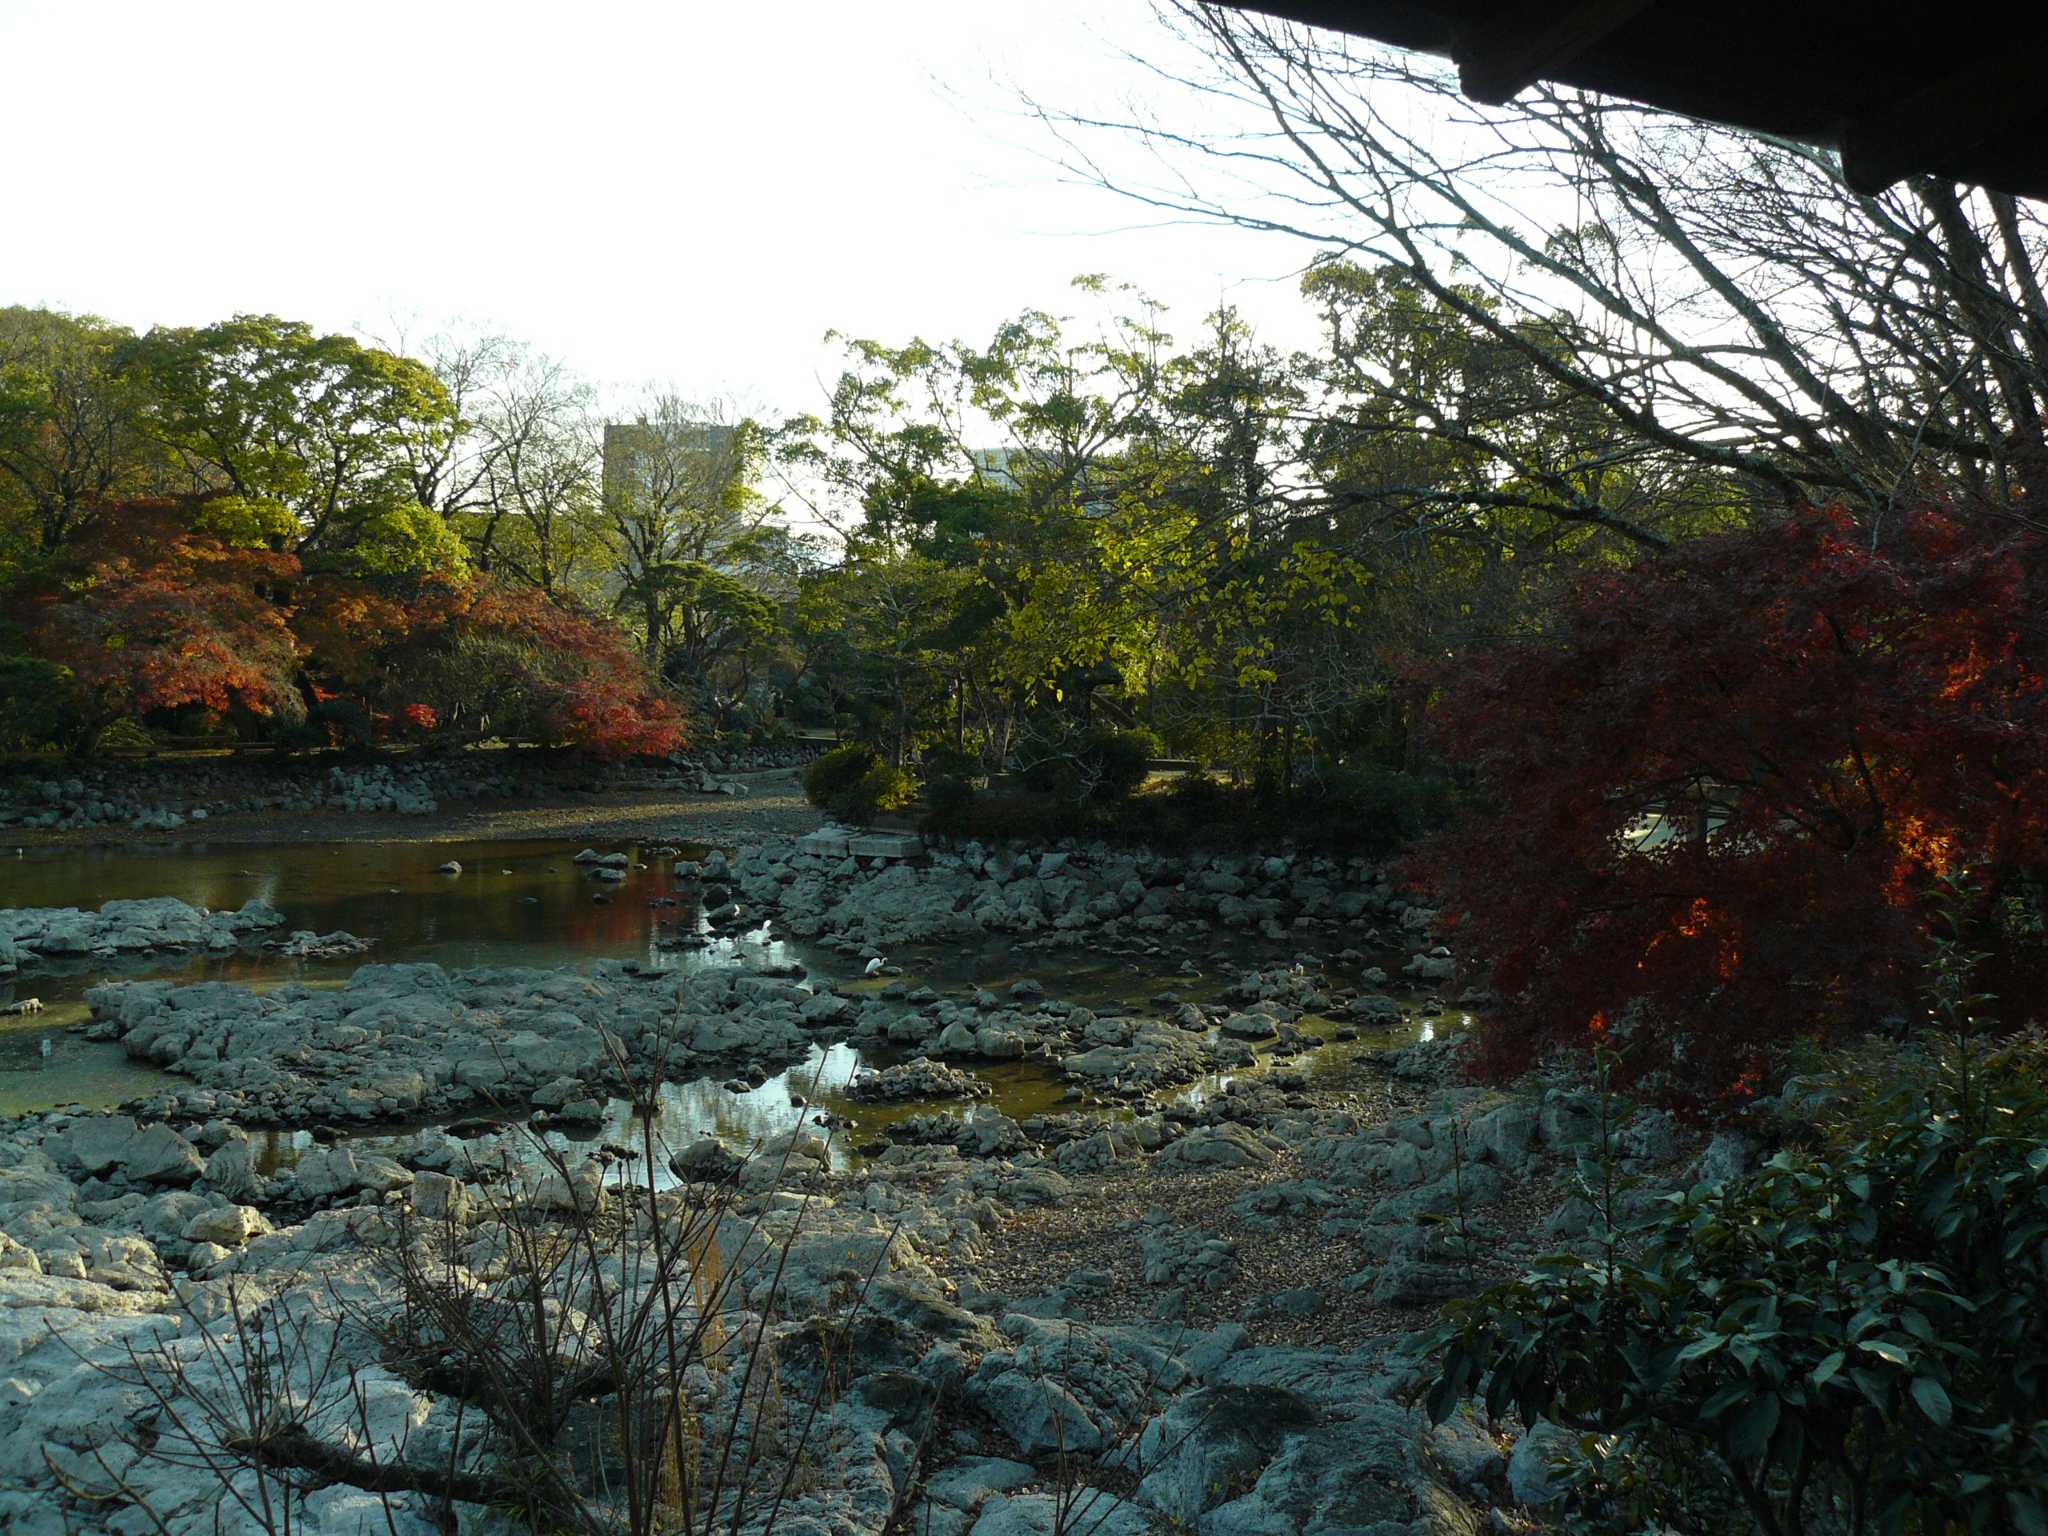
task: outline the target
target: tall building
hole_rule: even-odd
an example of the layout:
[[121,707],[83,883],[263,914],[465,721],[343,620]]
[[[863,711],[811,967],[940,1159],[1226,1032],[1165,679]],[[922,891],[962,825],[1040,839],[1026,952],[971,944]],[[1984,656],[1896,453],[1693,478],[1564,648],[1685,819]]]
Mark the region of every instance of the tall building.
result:
[[608,423],[604,428],[602,452],[603,487],[607,494],[630,489],[634,494],[671,495],[690,481],[701,482],[730,475],[737,442],[736,430],[730,424],[703,422],[652,422],[644,420],[631,423]]

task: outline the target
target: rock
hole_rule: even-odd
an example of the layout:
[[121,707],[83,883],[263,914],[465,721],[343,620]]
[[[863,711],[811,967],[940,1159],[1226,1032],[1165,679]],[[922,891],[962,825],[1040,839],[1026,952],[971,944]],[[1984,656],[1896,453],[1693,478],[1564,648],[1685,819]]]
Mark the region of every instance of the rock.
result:
[[1220,1027],[1225,1033],[1243,1038],[1264,1039],[1273,1037],[1276,1033],[1274,1020],[1262,1013],[1255,1012],[1231,1013],[1222,1020]]
[[925,1057],[919,1057],[876,1071],[862,1072],[849,1082],[845,1091],[849,1097],[866,1101],[896,1101],[926,1099],[987,1097],[992,1091],[988,1083],[979,1077]]
[[1582,1091],[1554,1088],[1545,1093],[1540,1112],[1540,1121],[1543,1140],[1552,1147],[1561,1150],[1586,1146],[1597,1139],[1599,1131],[1598,1113],[1591,1095]]
[[225,1205],[206,1210],[191,1219],[182,1230],[181,1236],[188,1242],[216,1244],[225,1250],[239,1248],[252,1238],[272,1231],[271,1225],[260,1212],[249,1206]]
[[1137,1499],[1179,1525],[1193,1527],[1203,1516],[1253,1484],[1287,1439],[1317,1423],[1316,1405],[1292,1391],[1261,1385],[1215,1387],[1188,1393],[1148,1424],[1140,1436],[1135,1460],[1145,1473],[1137,1489]]
[[408,1196],[415,1214],[424,1220],[460,1224],[465,1222],[470,1214],[473,1203],[467,1189],[460,1180],[445,1174],[424,1171],[416,1174]]
[[635,1065],[688,1061],[694,1073],[709,1076],[716,1068],[778,1070],[803,1059],[810,1045],[799,1009],[812,995],[788,982],[724,969],[656,972],[601,961],[587,970],[490,967],[451,972],[434,965],[364,965],[340,988],[283,987],[263,992],[232,983],[111,982],[87,990],[99,1034],[117,1036],[129,1055],[177,1071],[234,1103],[237,1117],[294,1125],[317,1119],[362,1122],[461,1115],[485,1094],[509,1108],[569,1079],[560,1101],[604,1098],[613,1078],[610,1039]]
[[256,933],[283,923],[282,915],[267,903],[255,899],[236,912],[215,913],[166,897],[108,901],[96,913],[70,909],[0,909],[0,960],[16,969],[33,966],[45,957],[138,956],[165,951],[232,950]]
[[88,1116],[75,1121],[50,1141],[46,1150],[59,1165],[90,1176],[105,1175],[123,1162],[138,1134],[137,1122],[131,1117],[120,1115]]
[[309,1152],[302,1156],[294,1172],[293,1191],[300,1200],[319,1202],[365,1190],[380,1194],[412,1184],[415,1175],[392,1159],[373,1155],[359,1155],[345,1146]]
[[593,1160],[569,1165],[566,1170],[547,1168],[528,1188],[528,1197],[535,1207],[544,1211],[568,1211],[595,1212],[603,1207],[606,1197],[603,1167]]
[[1555,1462],[1572,1459],[1578,1441],[1570,1431],[1544,1419],[1530,1428],[1518,1439],[1508,1458],[1507,1477],[1509,1492],[1517,1502],[1527,1505],[1541,1505],[1553,1501],[1563,1489],[1553,1466]]
[[1675,1116],[1668,1110],[1643,1109],[1636,1111],[1621,1128],[1617,1140],[1620,1152],[1624,1157],[1652,1164],[1668,1163],[1677,1157],[1678,1149]]
[[267,947],[287,958],[335,958],[366,952],[374,942],[339,930],[323,935],[309,930],[299,930],[282,940],[273,940]]
[[963,1536],[978,1513],[992,1498],[1019,1490],[1039,1480],[1039,1473],[1027,1463],[991,1457],[973,1456],[952,1462],[924,1478],[924,1499],[912,1509],[906,1526],[918,1536]]
[[1595,1208],[1581,1196],[1571,1195],[1545,1221],[1540,1229],[1541,1237],[1557,1239],[1575,1239],[1584,1235],[1591,1229],[1597,1214]]
[[1505,1168],[1519,1169],[1526,1165],[1539,1128],[1539,1114],[1536,1106],[1518,1098],[1474,1117],[1466,1131],[1473,1155],[1485,1158]]
[[1159,1153],[1156,1163],[1168,1166],[1224,1168],[1262,1165],[1272,1161],[1276,1153],[1256,1133],[1241,1125],[1227,1123],[1197,1128]]
[[204,1173],[205,1163],[196,1148],[168,1126],[154,1125],[138,1133],[125,1149],[121,1165],[122,1173],[130,1182],[175,1185],[189,1184]]
[[1756,1156],[1755,1143],[1740,1132],[1723,1131],[1714,1136],[1699,1157],[1694,1174],[1696,1182],[1715,1184],[1725,1183],[1746,1176]]
[[1144,1266],[1143,1277],[1147,1284],[1178,1286],[1212,1292],[1222,1289],[1236,1274],[1235,1243],[1214,1233],[1192,1228],[1181,1228],[1155,1224],[1141,1237],[1140,1252]]
[[256,1156],[248,1141],[223,1141],[207,1159],[205,1178],[210,1187],[233,1200],[255,1198],[264,1192],[264,1178],[256,1170]]
[[1367,1299],[1377,1305],[1406,1306],[1439,1301],[1467,1294],[1479,1287],[1475,1275],[1464,1266],[1396,1255],[1375,1274]]
[[39,1276],[43,1274],[43,1266],[40,1258],[35,1252],[4,1233],[0,1233],[0,1271],[16,1271]]
[[1269,1303],[1272,1310],[1287,1316],[1303,1318],[1311,1316],[1322,1310],[1324,1303],[1322,1293],[1314,1287],[1295,1287],[1281,1290],[1271,1296]]

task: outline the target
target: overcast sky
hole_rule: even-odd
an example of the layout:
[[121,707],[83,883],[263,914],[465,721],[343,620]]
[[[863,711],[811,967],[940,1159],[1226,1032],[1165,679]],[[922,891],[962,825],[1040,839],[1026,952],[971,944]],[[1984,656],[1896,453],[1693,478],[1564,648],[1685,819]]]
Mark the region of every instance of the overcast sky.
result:
[[1131,90],[1157,90],[1118,53],[1165,46],[1144,0],[749,4],[270,0],[263,4],[0,0],[0,130],[14,147],[0,248],[0,303],[44,303],[133,325],[201,323],[255,310],[385,336],[393,313],[435,324],[461,317],[527,339],[608,385],[661,382],[772,414],[815,407],[837,360],[821,340],[829,328],[886,340],[977,338],[1027,304],[1061,312],[1073,274],[1097,270],[1137,282],[1172,305],[1171,327],[1184,338],[1221,298],[1249,312],[1269,339],[1291,345],[1301,321],[1292,278],[1307,254],[1271,238],[1200,227],[1138,228],[1147,215],[1107,193],[1061,183],[1043,130],[1017,115],[1015,86],[1074,109],[1109,109]]

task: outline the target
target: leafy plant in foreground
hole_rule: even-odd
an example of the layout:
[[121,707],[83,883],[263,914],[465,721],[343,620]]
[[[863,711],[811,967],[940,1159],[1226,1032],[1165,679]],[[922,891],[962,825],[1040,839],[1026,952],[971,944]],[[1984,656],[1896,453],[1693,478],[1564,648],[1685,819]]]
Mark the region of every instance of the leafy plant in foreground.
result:
[[1819,1151],[1781,1151],[1749,1182],[1695,1187],[1593,1258],[1549,1257],[1523,1278],[1451,1307],[1429,1340],[1428,1408],[1439,1422],[1470,1397],[1492,1414],[1551,1420],[1583,1433],[1562,1475],[1564,1512],[1588,1530],[1703,1532],[2048,1532],[2048,1047],[2029,1036],[1986,1050],[1965,1029],[1972,1005],[1953,968],[1937,972],[1936,1018],[1953,1029],[1930,1055],[1905,1058],[1889,1085],[1843,1101]]

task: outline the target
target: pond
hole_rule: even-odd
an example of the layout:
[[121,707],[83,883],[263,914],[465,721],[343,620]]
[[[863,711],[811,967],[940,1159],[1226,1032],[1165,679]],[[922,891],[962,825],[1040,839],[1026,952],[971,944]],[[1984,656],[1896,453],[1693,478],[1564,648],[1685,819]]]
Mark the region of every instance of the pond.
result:
[[[128,1059],[117,1044],[87,1041],[68,1028],[88,1017],[82,993],[107,976],[236,981],[263,988],[292,981],[338,986],[363,962],[435,962],[450,968],[499,965],[550,967],[610,958],[662,969],[795,962],[858,993],[884,988],[841,954],[764,933],[677,949],[661,941],[703,928],[693,897],[672,874],[676,853],[650,845],[600,848],[628,853],[634,862],[619,885],[600,884],[574,859],[579,843],[436,843],[137,846],[127,849],[37,849],[0,858],[0,907],[97,907],[107,900],[166,895],[218,911],[261,896],[285,914],[287,930],[346,931],[376,942],[365,956],[299,960],[257,950],[211,955],[173,955],[112,970],[102,963],[0,983],[0,1004],[35,996],[44,1007],[29,1017],[0,1019],[0,1115],[68,1104],[108,1108],[174,1084],[171,1075]],[[859,1123],[856,1137],[834,1137],[835,1155],[908,1115],[969,1110],[960,1103],[854,1104],[842,1092],[855,1072],[895,1058],[840,1043],[814,1048],[809,1060],[743,1093],[707,1078],[665,1086],[655,1128],[670,1146],[708,1132],[745,1145],[797,1126],[805,1103]],[[1273,961],[1272,947],[1233,942],[1204,957],[1205,976],[1191,977],[1164,959],[1157,969],[1085,946],[1057,955],[1017,952],[1007,940],[891,955],[909,979],[942,990],[970,985],[999,988],[1026,974],[1039,978],[1052,996],[1091,1006],[1138,1001],[1169,988],[1188,1001],[1207,1001],[1244,967]],[[1041,1063],[1005,1063],[979,1069],[993,1092],[984,1102],[1015,1118],[1079,1106],[1066,1081]],[[628,1102],[611,1103],[596,1140],[634,1146],[639,1133]],[[312,1141],[308,1133],[279,1131],[264,1136],[266,1161],[287,1162]],[[1424,1020],[1365,1043],[1401,1044],[1436,1026]],[[1181,1089],[1184,1101],[1223,1090],[1230,1079],[1223,1075]],[[1319,1050],[1295,1064],[1317,1071],[1338,1053]],[[1309,1017],[1301,1027],[1326,1035],[1335,1025]],[[463,866],[459,876],[435,873],[451,858]]]

